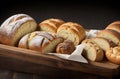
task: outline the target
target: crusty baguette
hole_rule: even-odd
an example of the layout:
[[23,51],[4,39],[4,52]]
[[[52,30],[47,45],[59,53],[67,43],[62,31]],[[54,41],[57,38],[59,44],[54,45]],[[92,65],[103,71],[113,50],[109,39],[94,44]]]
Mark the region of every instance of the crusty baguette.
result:
[[50,18],[51,19],[47,19],[43,21],[40,23],[39,24],[40,29],[41,31],[45,31],[49,32],[56,33],[58,28],[60,28],[58,27],[64,23],[64,21],[60,19]]
[[110,62],[120,65],[120,46],[116,46],[116,47],[111,48],[106,51],[106,57]]
[[93,40],[89,39],[84,39],[86,40],[82,41],[82,45],[83,43],[85,45],[84,50],[86,50],[82,53],[84,57],[85,56],[88,60],[93,61],[102,61],[104,57],[104,52],[103,51]]
[[101,37],[93,37],[95,38],[91,38],[97,45],[105,51],[108,51],[106,50],[112,47],[116,46],[115,43],[114,43],[111,41],[105,38]]
[[102,37],[112,41],[113,42],[117,45],[120,45],[120,34],[117,32],[113,30],[109,29],[105,29],[101,31],[97,34],[97,37]]
[[67,22],[63,24],[58,28],[57,33],[57,34],[65,39],[70,40],[73,42],[74,42],[74,44],[75,46],[81,43],[82,40],[86,37],[85,30],[80,24],[72,22]]
[[25,48],[38,51],[41,53],[50,53],[55,52],[56,48],[56,47],[59,43],[63,42],[63,38],[56,36],[52,35],[51,33],[45,32],[36,31],[31,33],[30,33],[26,35],[23,37],[22,38],[19,43],[19,47],[24,48]]
[[5,23],[4,21],[0,28],[0,42],[3,44],[14,46],[17,46],[18,42],[19,41],[21,37],[28,33],[35,31],[37,27],[37,23],[36,22],[33,18],[28,15],[24,14],[18,14],[14,15],[10,17],[6,20],[5,19]]

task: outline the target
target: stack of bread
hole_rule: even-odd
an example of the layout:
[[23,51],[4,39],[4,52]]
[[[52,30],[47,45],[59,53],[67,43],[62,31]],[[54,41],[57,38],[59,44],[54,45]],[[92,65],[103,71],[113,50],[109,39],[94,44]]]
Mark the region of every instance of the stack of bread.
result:
[[[85,31],[83,27],[80,24],[72,22],[64,22],[63,20],[59,19],[52,18],[48,19],[47,19],[43,21],[38,24],[36,22],[33,18],[26,14],[17,14],[10,17],[6,20],[3,23],[0,28],[0,43],[7,45],[16,46],[21,47],[19,48],[24,48],[39,51],[41,53],[48,53],[52,52],[61,53],[70,54],[75,50],[75,46],[79,45],[80,44],[83,39],[84,41],[85,35]],[[38,28],[40,29],[37,29]]]
[[[120,64],[120,21],[116,21],[114,22],[113,22],[110,24],[104,29],[99,31],[97,35],[94,37],[87,39],[86,39],[81,43],[85,44],[85,49],[84,47],[85,52],[83,52],[83,55],[88,59],[92,61],[101,61],[104,57],[104,56],[111,62],[116,64]],[[99,53],[102,48],[103,52]],[[101,53],[103,53],[104,51],[104,54]]]

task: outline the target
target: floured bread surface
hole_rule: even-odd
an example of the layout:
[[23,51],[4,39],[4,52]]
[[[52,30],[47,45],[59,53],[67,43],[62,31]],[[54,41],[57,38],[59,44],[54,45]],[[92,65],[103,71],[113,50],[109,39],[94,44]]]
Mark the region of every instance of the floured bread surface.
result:
[[85,31],[83,27],[79,24],[72,22],[67,22],[63,24],[58,28],[57,33],[57,34],[65,39],[70,40],[73,42],[74,42],[74,44],[75,46],[79,44],[80,44],[80,42],[84,39],[86,35],[85,36]]
[[104,52],[103,51],[93,40],[89,39],[86,39],[81,43],[85,45],[84,50],[86,51],[83,52],[83,56],[85,56],[88,60],[93,61],[102,61],[104,57]]
[[14,15],[10,17],[6,20],[5,19],[5,23],[4,21],[0,28],[0,39],[1,37],[0,42],[7,45],[9,45],[16,46],[21,37],[28,33],[35,31],[37,27],[37,23],[36,22],[33,18],[28,15],[24,14],[18,14]]
[[[46,53],[55,52],[56,47],[59,43],[63,42],[63,38],[59,37],[57,37],[51,34],[52,33],[36,31],[34,32],[33,32],[29,34],[28,34],[23,37],[22,38],[19,43],[19,47],[23,48],[27,48],[33,50],[39,51],[41,53]],[[27,36],[27,40],[26,38]]]
[[56,33],[58,28],[60,28],[58,27],[64,23],[64,21],[60,19],[50,18],[51,19],[47,19],[41,22],[39,25],[41,31],[45,31],[49,32]]

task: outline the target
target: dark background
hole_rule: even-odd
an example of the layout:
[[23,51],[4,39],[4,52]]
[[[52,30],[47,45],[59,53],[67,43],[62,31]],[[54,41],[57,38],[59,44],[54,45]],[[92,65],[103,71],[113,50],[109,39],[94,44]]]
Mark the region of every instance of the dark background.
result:
[[119,2],[118,2],[114,0],[105,1],[105,0],[88,0],[77,0],[79,1],[73,0],[67,0],[69,1],[63,0],[58,0],[54,1],[50,0],[37,0],[39,1],[33,0],[19,0],[21,1],[13,0],[11,1],[3,0],[0,6],[0,24],[2,24],[4,20],[5,20],[9,17],[15,14],[22,13],[23,13],[27,14],[31,16],[39,23],[44,20],[50,18],[58,18],[62,19],[67,22],[67,21],[71,21],[80,23],[84,28],[89,29],[103,29],[110,23],[117,20],[120,20],[120,17]]

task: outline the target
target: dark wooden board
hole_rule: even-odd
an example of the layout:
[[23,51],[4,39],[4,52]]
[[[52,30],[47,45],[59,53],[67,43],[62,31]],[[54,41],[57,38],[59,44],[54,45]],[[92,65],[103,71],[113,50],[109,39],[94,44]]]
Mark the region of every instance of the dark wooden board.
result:
[[36,74],[46,75],[50,76],[53,75],[51,76],[64,75],[65,73],[72,72],[83,73],[96,75],[101,76],[109,77],[118,76],[119,74],[119,65],[114,64],[107,61],[99,62],[89,62],[88,64],[84,63],[77,62],[63,59],[59,58],[55,56],[50,55],[42,54],[39,52],[31,50],[19,48],[5,45],[0,44],[0,67],[3,68],[9,69],[17,71],[26,72]]

